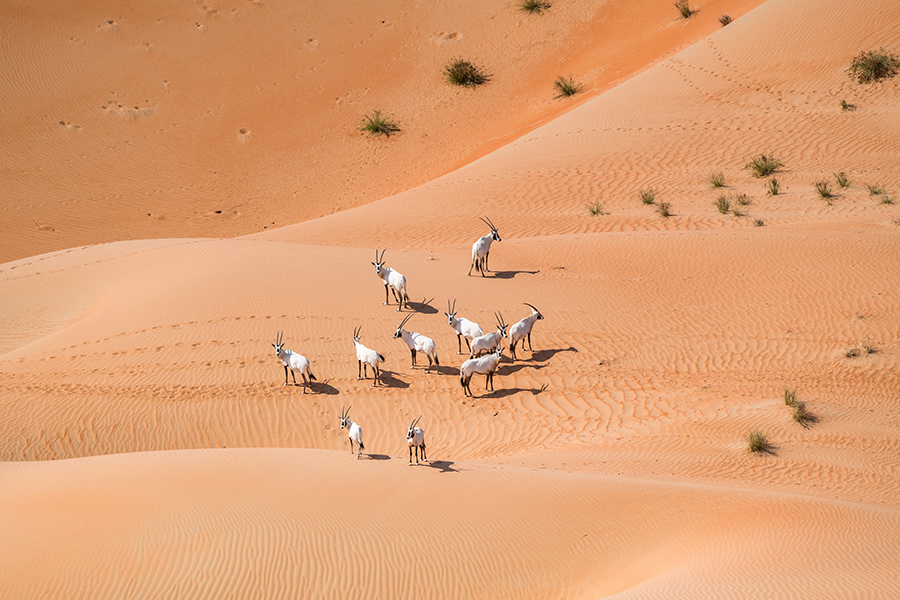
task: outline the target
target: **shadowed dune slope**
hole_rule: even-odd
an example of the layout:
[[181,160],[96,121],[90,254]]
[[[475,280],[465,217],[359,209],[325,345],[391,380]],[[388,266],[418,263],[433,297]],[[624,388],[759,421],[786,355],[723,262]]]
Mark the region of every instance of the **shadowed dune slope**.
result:
[[[760,0],[711,0],[708,11],[684,22],[668,0],[611,0],[595,3],[559,0],[543,15],[525,15],[514,3],[353,1],[336,3],[230,0],[173,3],[153,1],[112,6],[96,2],[5,2],[0,8],[0,73],[5,84],[0,91],[4,143],[0,148],[0,178],[3,182],[0,262],[83,244],[153,237],[233,236],[298,222],[371,201],[428,181],[496,148],[717,29],[717,10],[729,10],[737,18]],[[442,68],[455,56],[478,62],[493,77],[479,90],[456,90],[442,81]],[[394,120],[402,131],[388,139],[371,139],[357,130],[364,116],[378,109]],[[554,99],[553,80],[569,74],[584,86],[583,93],[567,101]]]
[[[0,548],[0,586],[13,597],[105,598],[110,597],[372,598],[385,596],[475,598],[613,597],[617,598],[782,596],[787,588],[802,587],[806,598],[888,597],[898,589],[884,574],[900,567],[896,558],[877,551],[895,544],[900,531],[900,517],[892,511],[758,493],[506,468],[456,462],[419,469],[397,468],[396,461],[350,461],[340,452],[269,449],[152,453],[0,466],[6,484],[0,492],[2,537],[23,541]],[[798,547],[821,549],[811,557],[795,552]]]

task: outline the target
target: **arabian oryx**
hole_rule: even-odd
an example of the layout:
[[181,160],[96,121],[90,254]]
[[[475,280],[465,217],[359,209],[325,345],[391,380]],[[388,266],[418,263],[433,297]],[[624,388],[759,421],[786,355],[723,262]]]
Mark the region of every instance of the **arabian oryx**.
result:
[[430,373],[432,364],[439,373],[439,363],[435,344],[433,340],[419,333],[406,331],[403,327],[413,315],[409,314],[403,320],[393,335],[394,339],[401,338],[407,345],[410,349],[411,353],[412,363],[409,369],[413,369],[416,365],[416,360],[417,352],[423,352],[428,359],[430,365],[426,369],[426,373]]
[[285,373],[285,381],[284,385],[288,386],[288,369],[293,379],[293,386],[297,385],[295,374],[298,371],[301,375],[301,379],[305,385],[303,392],[305,395],[307,386],[311,388],[311,382],[317,380],[311,370],[310,361],[305,357],[293,351],[284,349],[283,338],[283,332],[277,332],[276,343],[271,345],[275,348],[276,356],[283,362]]
[[424,430],[416,425],[422,417],[421,416],[409,425],[407,435],[407,440],[409,448],[409,465],[412,466],[413,454],[415,451],[416,465],[419,465],[419,449],[421,447],[422,461],[427,462],[425,441],[424,436]]
[[463,362],[460,368],[460,381],[466,396],[474,397],[469,386],[474,373],[486,375],[486,380],[485,391],[494,391],[493,384],[493,375],[497,371],[502,354],[503,349],[502,345],[498,345],[494,352],[478,358],[471,358]]
[[357,445],[357,454],[356,458],[359,459],[360,454],[365,448],[362,438],[363,432],[361,427],[357,424],[349,420],[349,411],[352,406],[344,411],[342,407],[341,420],[341,430],[347,428],[350,445],[351,454],[353,454],[353,449],[354,441]]
[[357,380],[363,379],[367,378],[367,366],[372,366],[374,380],[372,386],[375,387],[379,382],[379,376],[380,376],[378,364],[385,362],[384,356],[375,351],[368,348],[360,343],[360,336],[361,326],[354,330],[353,344],[354,344],[358,361],[358,373]]
[[478,337],[472,341],[470,349],[470,358],[474,358],[479,356],[484,353],[488,353],[494,351],[498,345],[500,345],[507,334],[507,324],[505,323],[501,313],[495,313],[495,318],[497,319],[498,329]]
[[458,355],[461,354],[461,345],[460,338],[465,339],[471,356],[471,349],[469,340],[477,337],[483,335],[483,329],[476,323],[464,318],[457,318],[455,307],[456,301],[454,298],[452,307],[448,299],[448,312],[444,314],[448,317],[448,322],[457,334],[458,342]]
[[[516,344],[521,340],[527,339],[529,350],[533,351],[533,347],[531,341],[531,332],[536,321],[544,318],[542,314],[532,305],[525,303],[524,304],[532,309],[532,314],[526,317],[514,324],[509,328],[509,333],[510,351],[512,359],[516,361],[515,348]],[[526,348],[523,340],[522,349]]]
[[501,240],[497,229],[487,217],[480,219],[491,228],[491,232],[487,235],[481,237],[472,245],[472,263],[468,275],[471,275],[472,268],[481,273],[484,278],[485,272],[489,271],[488,266],[488,261],[491,245],[494,241],[500,242]]
[[382,251],[380,258],[376,248],[376,262],[371,263],[375,266],[376,274],[382,279],[385,289],[386,299],[384,305],[389,305],[388,288],[398,303],[398,313],[405,304],[409,309],[409,299],[406,287],[406,277],[394,269],[386,267],[383,259],[386,249]]

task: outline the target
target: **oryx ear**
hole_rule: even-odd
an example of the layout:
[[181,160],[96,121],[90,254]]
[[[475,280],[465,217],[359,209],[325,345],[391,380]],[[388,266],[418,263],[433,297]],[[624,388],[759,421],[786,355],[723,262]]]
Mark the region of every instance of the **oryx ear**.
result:
[[370,263],[374,266],[377,266],[375,262]]

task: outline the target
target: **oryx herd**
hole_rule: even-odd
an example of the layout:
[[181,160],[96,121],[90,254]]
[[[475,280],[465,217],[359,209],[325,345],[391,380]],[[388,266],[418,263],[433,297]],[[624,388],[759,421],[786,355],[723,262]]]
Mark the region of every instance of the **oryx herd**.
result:
[[[470,383],[475,374],[485,375],[485,391],[494,391],[493,379],[501,360],[506,339],[513,362],[517,360],[516,345],[521,341],[523,350],[526,342],[533,353],[531,335],[535,322],[544,318],[537,308],[526,302],[532,313],[509,326],[499,311],[494,313],[497,323],[497,329],[485,333],[480,325],[465,318],[457,317],[456,300],[448,301],[446,316],[457,337],[458,355],[462,353],[460,340],[465,340],[470,357],[459,366],[459,378],[465,397],[472,397]],[[411,351],[411,369],[416,367],[418,353],[424,354],[428,362],[425,373],[441,372],[435,340],[405,328],[414,313],[405,316],[394,332],[393,339],[401,339]],[[389,304],[390,294],[398,304],[397,311],[409,306],[406,277],[395,269],[384,266],[386,249],[376,253],[373,265],[385,288],[385,305]],[[276,355],[284,365],[286,386],[289,370],[294,384],[298,386],[295,373],[300,373],[304,394],[316,379],[312,372],[310,362],[306,357],[284,348],[283,332],[279,332],[274,345]],[[354,329],[352,338],[358,365],[357,380],[368,378],[368,367],[373,371],[373,387],[383,383],[381,379],[382,369],[378,366],[386,361],[378,351],[366,347],[360,342],[361,325]],[[477,239],[472,248],[472,261],[468,275],[474,269],[484,277],[488,270],[488,258],[492,242],[501,240],[497,229],[487,217],[480,219],[491,229],[490,233]],[[420,453],[426,462],[424,430],[417,426],[421,416],[408,426],[407,439],[410,452],[409,462],[411,466],[414,454],[418,466]],[[349,407],[341,413],[341,429],[347,429],[352,453],[355,445],[357,459],[365,448],[362,438],[362,429],[357,423],[349,421]]]

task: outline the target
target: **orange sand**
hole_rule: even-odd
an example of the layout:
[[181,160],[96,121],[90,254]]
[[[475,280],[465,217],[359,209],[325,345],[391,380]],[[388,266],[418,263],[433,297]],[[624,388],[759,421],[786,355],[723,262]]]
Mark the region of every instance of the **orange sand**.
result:
[[[900,203],[883,204],[864,189],[870,182],[900,193],[900,79],[862,88],[843,73],[854,53],[881,46],[900,52],[900,5],[874,0],[851,9],[836,0],[771,0],[760,5],[711,1],[689,22],[676,21],[669,2],[612,2],[589,8],[562,0],[539,18],[506,7],[347,5],[334,13],[268,3],[170,8],[144,4],[105,22],[95,6],[7,8],[4,31],[18,31],[1,67],[15,74],[11,144],[4,145],[5,210],[0,277],[0,561],[0,595],[15,598],[431,597],[450,598],[895,598],[900,596]],[[491,395],[476,376],[471,400],[460,390],[455,336],[442,312],[453,297],[461,314],[491,328],[494,310],[515,322],[535,304],[546,317],[534,327],[534,350],[502,363]],[[403,315],[387,305],[370,261],[377,246],[407,279],[415,314],[408,326],[436,339],[442,366],[438,375],[410,369],[407,347],[391,337]],[[84,130],[57,126],[63,106],[82,106],[115,79],[135,91],[170,72],[180,69],[180,85],[157,91],[147,113],[64,116]],[[496,75],[484,89],[460,92],[442,85],[434,64],[471,51]],[[282,384],[283,370],[269,345],[283,329],[287,346],[311,358],[318,381],[310,395]],[[353,130],[361,112],[397,101],[404,131],[389,140],[369,140]],[[383,389],[357,380],[351,331],[361,324],[363,341],[387,357]],[[476,217],[489,214],[504,238],[491,249],[492,277],[467,277],[471,242],[488,231]],[[779,156],[782,194],[772,196],[742,166],[759,151]],[[750,195],[742,217],[717,213],[707,177],[721,169],[730,192]],[[432,464],[407,467],[406,424],[421,414]],[[338,415],[347,406],[364,431],[368,457],[352,459]],[[566,102],[553,100],[547,81],[572,70],[591,90]],[[812,185],[845,170],[852,183],[826,205]],[[794,388],[815,419],[803,428],[782,400],[784,388]],[[744,438],[755,427],[769,435],[771,453],[749,454]],[[78,53],[86,70],[108,61],[103,73],[85,79],[59,62]],[[636,196],[650,186],[672,207],[666,219]],[[359,56],[398,63],[389,78],[366,67]],[[323,138],[297,125],[304,113],[328,133]],[[297,53],[296,63],[264,54],[283,46]],[[876,351],[847,359],[844,350],[866,343]],[[715,20],[726,10],[737,20],[723,29]],[[49,120],[39,127],[31,116],[36,106]],[[605,215],[588,215],[591,202],[602,202]],[[64,225],[41,230],[48,213]],[[186,67],[182,54],[210,68]],[[608,63],[591,59],[618,48]],[[26,35],[39,22],[45,38]],[[267,48],[247,56],[242,44]],[[140,221],[138,211],[167,217]],[[314,69],[290,84],[296,69]],[[842,98],[859,108],[842,113]]]

